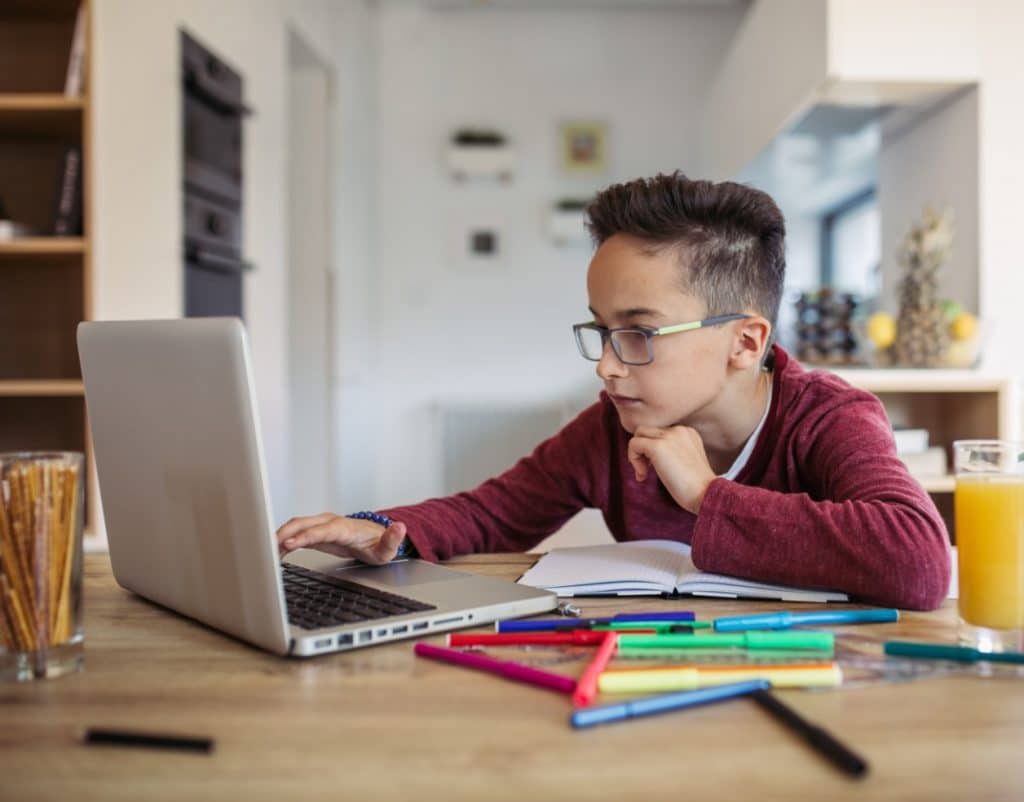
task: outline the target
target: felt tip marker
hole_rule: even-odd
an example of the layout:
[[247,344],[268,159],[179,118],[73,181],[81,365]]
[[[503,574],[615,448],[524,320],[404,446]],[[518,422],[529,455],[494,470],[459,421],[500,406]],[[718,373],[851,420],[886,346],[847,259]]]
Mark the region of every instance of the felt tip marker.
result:
[[766,680],[753,680],[703,689],[665,694],[622,703],[579,710],[572,713],[570,717],[570,724],[576,729],[687,708],[740,697],[762,690],[767,690],[770,686]]
[[786,611],[771,613],[723,617],[714,620],[714,629],[719,632],[730,632],[750,630],[768,630],[787,629],[794,626],[809,625],[875,623],[899,621],[899,611],[895,609],[875,609],[873,610],[853,610],[790,612]]

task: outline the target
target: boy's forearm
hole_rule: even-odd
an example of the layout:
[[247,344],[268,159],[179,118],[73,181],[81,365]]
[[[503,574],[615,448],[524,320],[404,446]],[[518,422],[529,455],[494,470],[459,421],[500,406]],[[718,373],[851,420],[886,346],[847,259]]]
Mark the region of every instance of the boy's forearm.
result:
[[906,477],[877,477],[876,482],[887,489],[868,498],[842,501],[815,501],[805,493],[783,493],[716,479],[705,495],[693,534],[693,559],[698,568],[775,583],[840,590],[866,602],[912,609],[935,609],[947,596],[950,574],[948,534],[930,499]]
[[460,554],[527,551],[566,522],[583,505],[555,504],[551,499],[519,498],[502,484],[504,477],[488,482],[473,491],[411,505],[383,510],[384,514],[407,525],[409,538],[422,558],[433,561],[445,560]]

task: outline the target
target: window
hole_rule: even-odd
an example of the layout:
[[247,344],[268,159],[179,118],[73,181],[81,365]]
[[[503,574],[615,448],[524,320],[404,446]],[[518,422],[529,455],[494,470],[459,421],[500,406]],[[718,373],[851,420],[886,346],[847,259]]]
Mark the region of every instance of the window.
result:
[[875,297],[880,292],[881,242],[881,225],[875,189],[871,188],[850,198],[827,213],[822,217],[821,285],[833,287],[836,291],[854,293],[863,299]]

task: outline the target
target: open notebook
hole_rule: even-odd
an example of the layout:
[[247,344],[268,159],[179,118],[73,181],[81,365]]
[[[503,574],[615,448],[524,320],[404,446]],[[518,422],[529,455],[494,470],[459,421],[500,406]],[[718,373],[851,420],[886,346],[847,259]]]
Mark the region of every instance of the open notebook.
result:
[[653,595],[673,593],[732,598],[740,597],[816,603],[849,600],[847,595],[839,592],[809,590],[761,583],[729,576],[702,572],[695,567],[690,556],[690,546],[684,543],[664,540],[642,540],[594,546],[556,549],[546,554],[518,580],[521,584],[555,591],[560,596],[589,595]]

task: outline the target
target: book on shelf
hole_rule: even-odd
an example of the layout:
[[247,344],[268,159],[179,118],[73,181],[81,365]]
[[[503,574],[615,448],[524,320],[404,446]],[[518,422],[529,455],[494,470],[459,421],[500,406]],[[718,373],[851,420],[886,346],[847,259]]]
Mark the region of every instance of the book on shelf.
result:
[[898,457],[904,464],[912,475],[916,477],[929,477],[946,476],[948,468],[946,450],[940,446],[932,446],[923,451],[915,453],[897,453]]
[[77,97],[81,95],[84,87],[85,77],[86,22],[84,5],[80,3],[77,10],[66,74],[64,94],[69,97]]
[[667,540],[639,540],[602,545],[554,549],[543,556],[517,581],[521,584],[551,590],[562,596],[591,595],[689,595],[728,598],[747,598],[818,603],[849,600],[846,594],[827,590],[807,589],[763,583],[731,576],[702,572],[693,565],[689,544]]
[[53,232],[55,236],[76,236],[82,233],[82,150],[76,146],[69,146],[63,150],[59,174]]
[[929,434],[927,429],[896,426],[893,430],[897,453],[901,455],[922,453],[928,450],[929,444]]

